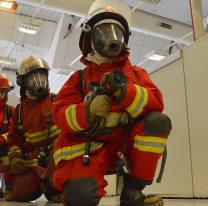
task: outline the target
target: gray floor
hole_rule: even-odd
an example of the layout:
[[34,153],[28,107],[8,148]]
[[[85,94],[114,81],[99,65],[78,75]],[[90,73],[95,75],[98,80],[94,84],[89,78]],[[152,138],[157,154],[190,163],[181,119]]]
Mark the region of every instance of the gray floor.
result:
[[[208,199],[169,199],[165,199],[165,206],[208,206]],[[34,202],[28,203],[9,202],[3,201],[5,200],[0,199],[0,206],[62,206],[62,204],[54,204],[46,201],[45,197],[41,197],[33,203]],[[101,199],[100,206],[119,206],[119,197],[105,197]]]

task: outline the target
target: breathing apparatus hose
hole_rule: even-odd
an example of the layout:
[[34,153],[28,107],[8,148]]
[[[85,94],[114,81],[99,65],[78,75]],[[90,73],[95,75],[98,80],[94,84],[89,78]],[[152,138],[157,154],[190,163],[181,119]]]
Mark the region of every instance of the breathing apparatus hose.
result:
[[43,151],[41,151],[38,155],[37,160],[38,158],[38,162],[43,164],[44,163],[46,158],[47,158],[48,155],[47,144],[50,133],[51,128],[52,124],[52,115],[50,118],[50,122],[48,131],[44,146],[43,147]]

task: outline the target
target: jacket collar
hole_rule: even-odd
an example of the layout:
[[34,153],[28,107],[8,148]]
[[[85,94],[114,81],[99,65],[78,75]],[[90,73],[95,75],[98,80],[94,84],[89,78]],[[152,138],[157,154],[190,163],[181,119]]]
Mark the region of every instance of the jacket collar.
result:
[[[95,69],[99,67],[100,65],[98,65],[92,62],[86,60],[84,56],[80,59],[80,63],[81,62],[88,67],[95,68]],[[127,58],[128,60],[128,58],[130,54],[127,50],[124,54],[125,55],[123,55],[118,58],[113,62],[112,61],[111,66],[112,64],[116,64],[120,62],[125,61]],[[101,65],[105,65],[103,64],[109,65],[106,63],[102,63]]]

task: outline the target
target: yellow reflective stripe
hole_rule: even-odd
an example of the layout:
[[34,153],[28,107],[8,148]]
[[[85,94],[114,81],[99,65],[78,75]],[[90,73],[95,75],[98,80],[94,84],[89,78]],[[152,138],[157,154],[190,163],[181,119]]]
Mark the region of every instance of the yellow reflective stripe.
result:
[[22,154],[22,149],[16,146],[13,147],[9,150],[8,155],[9,155],[14,152],[16,152]]
[[38,164],[38,160],[36,159],[30,159],[32,160],[27,160],[27,164],[34,166],[36,166]]
[[3,135],[2,133],[2,136],[6,141],[8,144],[8,133],[4,133]]
[[140,114],[142,113],[143,109],[146,105],[148,100],[148,93],[146,89],[137,85],[133,85],[136,87],[136,92],[137,90],[135,98],[132,104],[127,108],[126,109],[131,116],[131,117],[135,118]]
[[8,156],[4,157],[2,157],[1,160],[2,164],[5,165],[10,165],[10,162]]
[[168,139],[158,137],[144,136],[140,136],[136,135],[134,139],[135,139],[148,142],[155,142],[162,143],[166,144],[167,140]]
[[[53,156],[54,156],[55,165],[57,165],[59,161],[64,160],[69,160],[84,154],[85,148],[86,143],[81,143],[83,144],[80,144],[68,147],[64,147],[60,149],[59,149],[55,152]],[[91,142],[91,146],[90,150],[91,152],[102,147],[103,143],[99,142]]]
[[134,139],[134,145],[133,147],[141,151],[157,153],[163,153],[167,140],[168,139],[156,137],[144,136],[140,136],[136,135]]
[[124,112],[125,113],[116,113],[110,112],[108,116],[107,116],[105,120],[106,120],[105,127],[112,127],[116,126],[120,123],[124,124],[128,123],[128,116],[129,116],[128,114]]
[[[46,139],[48,133],[48,129],[35,133],[29,134],[28,132],[24,133],[24,136],[26,140],[26,142],[29,142],[34,143],[39,142]],[[54,138],[52,137],[56,136],[62,132],[62,130],[60,129],[55,125],[51,127],[50,131],[49,138]]]
[[77,121],[76,116],[76,106],[78,105],[71,105],[67,110],[66,108],[65,115],[68,125],[71,126],[69,127],[75,131],[79,131],[84,130],[84,129],[80,127]]

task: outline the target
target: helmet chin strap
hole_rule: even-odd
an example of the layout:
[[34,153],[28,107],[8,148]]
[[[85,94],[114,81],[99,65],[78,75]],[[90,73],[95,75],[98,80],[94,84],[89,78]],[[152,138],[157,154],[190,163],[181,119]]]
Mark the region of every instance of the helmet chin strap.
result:
[[28,90],[25,90],[25,94],[29,99],[33,100],[37,100],[38,98],[39,97],[32,96]]

